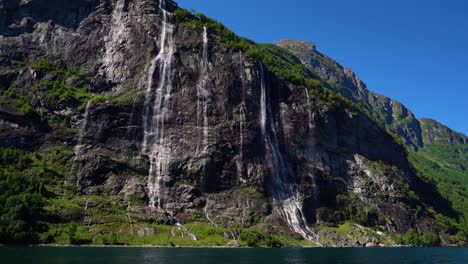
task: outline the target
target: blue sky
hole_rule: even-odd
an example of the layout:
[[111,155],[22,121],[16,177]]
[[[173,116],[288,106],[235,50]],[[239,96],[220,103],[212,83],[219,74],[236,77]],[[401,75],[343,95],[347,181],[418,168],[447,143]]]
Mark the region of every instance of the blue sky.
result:
[[370,90],[383,94],[400,101],[413,111],[418,118],[423,117],[433,118],[468,136],[468,1],[460,0],[306,0],[291,0],[287,1],[273,0],[176,0],[180,6],[203,13],[221,22],[238,34],[258,42],[273,43],[281,39],[299,39],[316,43],[319,51],[335,59],[342,65],[353,69],[368,86]]

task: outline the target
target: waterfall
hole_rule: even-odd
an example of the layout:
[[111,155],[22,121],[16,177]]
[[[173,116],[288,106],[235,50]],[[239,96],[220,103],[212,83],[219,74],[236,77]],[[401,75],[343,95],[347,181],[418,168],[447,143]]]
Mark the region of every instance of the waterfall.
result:
[[[271,167],[273,186],[273,205],[276,211],[286,219],[286,221],[293,231],[299,234],[306,240],[314,240],[313,233],[308,227],[306,220],[302,210],[303,201],[297,189],[297,185],[294,181],[295,177],[294,173],[291,167],[280,151],[277,135],[271,108],[271,101],[267,105],[266,96],[266,86],[263,65],[260,63],[261,83],[261,98],[260,123],[266,149],[270,152],[272,162]],[[269,129],[273,135],[273,138],[266,130],[266,126],[267,118],[269,121]]]
[[127,198],[127,197],[124,193],[124,199],[126,206],[126,210],[125,208],[127,218],[130,228],[130,232],[132,236],[134,235],[134,231],[133,220],[132,220],[130,215],[131,203]]
[[[176,217],[174,217],[172,212],[166,210],[166,214],[167,214],[169,218],[175,221],[175,228],[176,228],[181,232],[181,236],[183,237],[187,237],[191,240],[195,241],[199,239],[194,235],[195,234],[190,233],[188,229],[183,225],[180,222]],[[171,230],[172,236],[176,236],[175,235],[174,229]]]
[[[165,1],[160,1],[159,6],[162,16],[161,30],[159,39],[160,43],[159,53],[152,61],[149,68],[148,81],[145,97],[143,123],[144,136],[142,144],[142,152],[150,157],[150,171],[148,180],[149,198],[149,207],[161,209],[163,202],[162,183],[163,177],[168,174],[167,167],[170,157],[170,146],[166,143],[165,126],[165,122],[169,112],[169,101],[172,89],[172,58],[175,51],[175,44],[173,35],[174,31],[174,25],[170,24],[173,17],[174,16],[165,10]],[[158,71],[159,82],[157,86],[152,82],[157,68]]]
[[92,201],[91,199],[87,198],[85,200],[85,208],[84,206],[85,214],[86,214],[84,219],[83,223],[88,226],[88,230],[90,230],[92,222],[91,214],[89,212],[89,205]]
[[[307,113],[308,119],[308,133],[309,139],[307,143],[307,149],[306,154],[308,159],[312,158],[311,157],[314,152],[314,137],[313,133],[314,127],[313,123],[312,108],[309,92],[307,88],[305,88],[306,100]],[[319,191],[317,181],[315,176],[313,173],[309,173],[309,177],[311,178],[313,187],[313,201],[315,213],[316,214],[316,211],[319,205]],[[317,215],[316,217],[318,220]]]
[[181,232],[181,236],[184,237],[188,237],[190,240],[197,241],[197,237],[193,234],[188,231],[186,227],[182,225],[178,222],[175,225],[179,230]]
[[103,57],[100,73],[105,75],[110,81],[118,83],[123,81],[123,71],[120,69],[122,64],[125,63],[124,53],[120,50],[125,46],[130,34],[129,27],[128,13],[125,10],[125,0],[118,0],[112,13],[111,24],[108,34],[105,38],[105,53]]
[[312,117],[312,108],[310,100],[310,96],[307,88],[303,88],[305,89],[306,99],[307,100],[306,104],[307,108],[308,122],[309,135],[312,135],[313,128]]
[[[173,36],[175,27],[171,22],[173,18],[172,14],[165,10],[165,1],[161,0],[158,5],[162,15],[161,31],[159,36],[160,44],[159,54],[152,60],[149,68],[147,88],[145,95],[143,125],[144,135],[142,145],[142,152],[150,158],[150,170],[148,179],[149,201],[150,208],[164,209],[169,218],[175,222],[175,226],[181,231],[182,236],[186,236],[193,240],[197,240],[196,236],[190,233],[171,212],[163,208],[165,195],[162,184],[163,178],[168,175],[168,166],[170,159],[170,146],[166,139],[165,130],[165,122],[169,114],[169,102],[172,90],[172,58],[175,51],[175,41]],[[159,83],[155,86],[153,79],[156,72],[158,68]]]
[[205,26],[203,29],[203,41],[202,58],[200,64],[200,75],[196,86],[197,90],[197,129],[201,129],[199,128],[202,127],[202,134],[198,133],[197,150],[197,154],[200,150],[200,145],[202,145],[204,153],[207,150],[209,142],[208,143],[209,133],[208,106],[208,93],[206,85],[208,80],[208,68],[209,64],[208,59],[208,38],[207,29]]
[[244,183],[245,181],[242,177],[244,169],[244,133],[246,118],[246,114],[245,91],[245,80],[243,64],[242,59],[242,52],[239,53],[240,59],[239,65],[240,67],[240,73],[242,84],[242,102],[240,106],[239,113],[239,134],[240,136],[239,155],[238,176],[239,181]]
[[265,85],[264,72],[263,65],[264,64],[260,63],[261,77],[261,94],[260,101],[261,105],[260,114],[260,123],[262,136],[265,137],[266,135],[266,117],[267,119],[266,112],[266,96]]
[[214,221],[209,215],[207,209],[209,205],[209,201],[210,200],[206,199],[206,203],[203,209],[203,211],[207,220],[211,223],[210,224],[216,227],[217,225]]
[[[77,143],[74,148],[74,153],[75,155],[73,164],[71,169],[71,173],[73,173],[77,159],[78,159],[82,156],[83,152],[84,145],[83,143],[88,121],[89,111],[92,104],[92,100],[89,100],[86,105],[82,123],[79,130],[78,135]],[[78,188],[80,187],[81,173],[82,169],[82,165],[81,162],[76,173],[76,187]]]

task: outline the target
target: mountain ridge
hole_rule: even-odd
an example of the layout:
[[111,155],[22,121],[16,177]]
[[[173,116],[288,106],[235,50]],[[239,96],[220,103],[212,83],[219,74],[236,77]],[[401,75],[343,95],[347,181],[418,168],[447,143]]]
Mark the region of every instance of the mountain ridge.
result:
[[[408,160],[405,148],[383,127],[357,105],[326,88],[327,84],[300,64],[290,53],[273,45],[260,45],[239,37],[219,23],[200,14],[194,14],[164,1],[124,0],[106,1],[91,1],[93,9],[79,24],[55,23],[51,20],[33,19],[34,26],[17,30],[23,17],[1,20],[0,33],[0,73],[1,179],[0,230],[6,242],[31,242],[70,244],[226,245],[243,246],[362,246],[404,244],[430,245],[459,243],[441,218],[450,220],[457,215],[432,186],[420,181]],[[45,14],[30,7],[48,0],[33,0],[13,7],[35,11],[34,18]],[[25,215],[16,213],[11,205],[16,203],[29,213],[28,207],[37,217],[25,223]],[[339,233],[341,227],[347,227],[350,237]],[[37,200],[37,206],[30,207],[31,200]]]
[[[296,40],[284,39],[277,42],[276,45],[289,49],[300,59],[303,64],[314,71],[323,78],[335,84],[342,86],[346,86],[354,88],[360,96],[365,96],[366,91],[375,98],[381,98],[386,101],[396,104],[401,110],[401,112],[408,112],[408,114],[403,116],[403,118],[410,116],[415,118],[413,113],[405,106],[399,102],[384,95],[375,93],[368,89],[367,85],[349,68],[341,65],[335,60],[324,55],[318,51],[315,43],[301,40]],[[385,124],[386,126],[399,121],[402,118],[397,117],[389,124],[386,117],[382,117],[377,114],[375,116]],[[360,98],[356,98],[349,94],[345,91],[335,90],[348,98],[359,103],[363,103]],[[419,140],[411,143],[406,144],[412,146],[410,147],[421,146],[426,143],[424,143],[422,139],[422,135],[418,135]],[[433,120],[432,124],[440,127],[441,126],[445,126],[431,118],[422,117],[418,119],[421,122]],[[329,68],[333,67],[336,67],[342,70],[342,76],[334,76]],[[324,67],[321,68],[319,64],[321,60],[315,58],[322,57],[323,63],[327,62],[331,64],[328,68]],[[456,132],[449,128],[448,129],[454,133],[466,138],[466,135]],[[391,112],[386,115],[394,116]],[[407,137],[400,134],[403,138]],[[366,101],[370,101],[369,97]],[[390,129],[392,131],[397,132],[397,131]],[[373,109],[366,109],[372,111]]]

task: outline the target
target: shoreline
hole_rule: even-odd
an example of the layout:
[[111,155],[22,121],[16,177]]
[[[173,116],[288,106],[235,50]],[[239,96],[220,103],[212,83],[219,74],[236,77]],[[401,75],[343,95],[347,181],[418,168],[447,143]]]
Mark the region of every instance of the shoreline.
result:
[[47,244],[35,244],[37,245],[29,244],[0,244],[0,247],[20,247],[57,248],[143,248],[166,249],[384,249],[407,248],[468,248],[467,246],[447,246],[433,247],[411,246],[400,245],[379,247],[317,247],[281,247],[277,248],[271,247],[238,247],[216,246],[202,246],[198,247],[188,246],[165,246],[143,245],[69,245]]

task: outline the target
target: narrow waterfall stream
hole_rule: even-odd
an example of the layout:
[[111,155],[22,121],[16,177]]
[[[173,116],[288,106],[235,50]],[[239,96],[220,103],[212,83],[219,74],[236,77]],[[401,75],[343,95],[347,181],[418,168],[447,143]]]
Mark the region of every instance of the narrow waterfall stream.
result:
[[[168,165],[171,158],[170,146],[166,139],[165,130],[165,122],[169,114],[170,99],[173,86],[172,81],[173,68],[172,61],[173,56],[176,50],[174,36],[175,25],[173,23],[173,15],[169,12],[165,10],[165,0],[159,1],[159,8],[162,14],[161,29],[159,40],[160,45],[158,54],[151,62],[148,74],[148,81],[145,96],[143,124],[144,135],[142,145],[142,152],[150,158],[150,168],[147,188],[148,186],[149,206],[152,208],[161,209],[165,211],[169,218],[175,221],[175,225],[180,231],[182,236],[186,236],[193,240],[197,240],[197,237],[189,232],[170,211],[166,210],[165,198],[166,196],[163,184],[163,178],[168,175]],[[158,69],[158,84],[155,86],[154,79],[156,71]]]
[[[75,171],[76,161],[81,157],[83,153],[84,145],[83,143],[88,121],[89,111],[92,104],[92,100],[89,100],[86,105],[84,114],[83,116],[83,120],[78,133],[77,143],[74,148],[74,154],[75,154],[72,167],[70,173],[74,173]],[[82,171],[82,165],[81,162],[76,173],[76,183],[75,185],[78,189],[80,186],[81,177]]]
[[[307,145],[307,149],[306,153],[307,159],[312,159],[313,157],[312,156],[314,152],[314,140],[313,142],[314,132],[313,118],[312,111],[312,106],[308,89],[306,87],[305,89],[306,99],[306,103],[308,119],[308,133],[309,139]],[[313,201],[316,218],[318,220],[316,211],[319,206],[319,190],[317,181],[316,176],[312,173],[308,174],[311,179],[313,187]]]
[[198,129],[202,128],[202,133],[198,133],[197,149],[197,153],[199,153],[201,148],[204,153],[207,150],[209,142],[209,131],[208,108],[208,92],[206,87],[208,79],[208,68],[209,64],[208,57],[208,36],[207,29],[205,26],[203,29],[203,41],[202,58],[200,64],[200,75],[196,86],[197,90],[197,127]]
[[125,10],[125,0],[118,0],[115,5],[114,9],[112,13],[111,22],[111,26],[108,35],[104,38],[105,44],[105,53],[102,62],[101,73],[105,73],[106,77],[113,82],[120,83],[123,77],[118,68],[125,61],[124,54],[121,50],[123,45],[125,45],[129,37],[130,32],[128,14]]
[[238,174],[238,181],[244,183],[246,182],[243,178],[244,168],[244,132],[246,120],[246,113],[245,90],[245,80],[243,62],[242,63],[243,57],[242,52],[240,52],[239,55],[239,65],[240,75],[242,83],[241,82],[242,88],[242,100],[239,111],[239,135],[240,139],[239,148],[239,161],[237,170]]
[[309,92],[307,88],[303,88],[305,89],[306,99],[307,112],[308,118],[308,126],[309,132],[308,130],[309,136],[312,135],[313,128],[312,117],[312,105],[311,105]]
[[[165,10],[165,1],[160,1],[159,7],[162,14],[161,31],[159,39],[160,45],[159,53],[152,61],[149,68],[148,81],[145,97],[143,124],[144,136],[142,144],[142,152],[150,157],[150,173],[148,181],[149,197],[149,203],[150,207],[161,209],[164,202],[164,197],[161,186],[163,177],[167,175],[167,167],[170,157],[170,146],[166,145],[165,123],[169,110],[169,101],[172,89],[172,58],[175,51],[175,44],[173,35],[174,31],[174,25],[170,22],[173,18],[172,14]],[[157,69],[159,70],[159,82],[156,87],[154,83],[154,76]]]
[[[308,226],[302,209],[303,199],[301,198],[294,181],[295,177],[293,170],[283,156],[279,148],[278,138],[271,109],[271,102],[266,100],[266,86],[264,70],[262,64],[260,64],[261,82],[261,102],[260,121],[261,129],[267,151],[271,153],[273,188],[273,205],[275,210],[286,219],[287,223],[291,227],[293,231],[301,235],[305,240],[316,240],[312,231]],[[271,137],[269,131],[267,131],[266,124],[269,119],[269,128],[274,137]]]
[[84,219],[83,224],[87,225],[89,231],[91,231],[92,219],[92,217],[89,211],[89,206],[93,199],[87,198],[85,200],[85,205],[84,209],[85,211],[85,215]]

